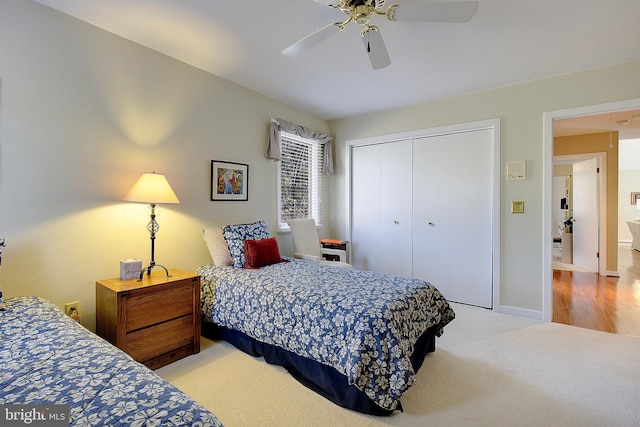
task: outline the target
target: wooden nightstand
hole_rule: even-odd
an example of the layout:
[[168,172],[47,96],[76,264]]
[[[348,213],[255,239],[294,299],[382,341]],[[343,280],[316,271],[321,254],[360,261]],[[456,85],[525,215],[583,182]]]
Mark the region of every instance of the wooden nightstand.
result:
[[200,277],[193,273],[177,269],[169,269],[171,277],[167,277],[165,271],[158,271],[149,276],[145,275],[141,282],[136,279],[123,281],[118,278],[96,281],[96,333],[129,354],[135,359],[153,370],[200,351]]

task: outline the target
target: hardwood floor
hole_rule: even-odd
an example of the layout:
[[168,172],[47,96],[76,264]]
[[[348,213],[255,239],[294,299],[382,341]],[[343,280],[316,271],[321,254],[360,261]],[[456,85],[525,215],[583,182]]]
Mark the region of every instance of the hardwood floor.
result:
[[595,273],[571,271],[553,270],[553,322],[561,323],[585,328],[620,334],[640,337],[640,252],[634,250],[628,245],[619,245],[619,278],[601,276]]

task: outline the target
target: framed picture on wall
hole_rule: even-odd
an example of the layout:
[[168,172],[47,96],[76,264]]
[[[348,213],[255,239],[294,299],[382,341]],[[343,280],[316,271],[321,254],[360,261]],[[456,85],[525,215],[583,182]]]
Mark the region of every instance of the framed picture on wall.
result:
[[217,160],[211,160],[211,201],[248,201],[248,174],[249,166],[245,164],[236,163]]
[[640,192],[632,192],[631,195],[631,204],[633,205],[637,205],[640,200]]

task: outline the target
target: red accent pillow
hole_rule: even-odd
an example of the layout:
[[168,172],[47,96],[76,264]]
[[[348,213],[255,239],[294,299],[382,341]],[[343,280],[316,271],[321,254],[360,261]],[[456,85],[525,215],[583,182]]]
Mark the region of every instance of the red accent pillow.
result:
[[271,237],[266,239],[256,240],[245,240],[244,244],[245,268],[252,269],[257,269],[267,265],[278,263],[283,261],[280,255],[277,241],[275,237]]

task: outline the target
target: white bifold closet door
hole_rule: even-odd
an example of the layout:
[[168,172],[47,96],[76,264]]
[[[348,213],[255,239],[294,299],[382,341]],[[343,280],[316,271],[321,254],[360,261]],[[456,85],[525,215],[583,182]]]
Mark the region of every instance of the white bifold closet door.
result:
[[412,257],[412,226],[411,222],[412,214],[412,169],[411,165],[412,151],[412,140],[408,140],[380,145],[381,155],[381,199],[381,222],[380,231],[383,257],[379,270],[386,273],[403,276],[411,277]]
[[379,145],[355,146],[352,155],[351,202],[352,229],[351,236],[351,262],[354,267],[362,270],[379,271],[384,255],[382,250],[380,228],[381,206],[380,199],[381,177],[381,154]]
[[413,229],[413,277],[429,281],[437,287],[448,300],[490,308],[492,307],[492,218],[493,130],[479,130],[474,131],[414,140],[413,167],[414,190]]
[[413,262],[414,266],[413,271],[414,277],[429,281],[441,290],[446,298],[450,298],[444,287],[448,283],[452,264],[450,260],[454,252],[455,245],[450,238],[451,226],[450,215],[450,204],[451,200],[449,180],[450,170],[450,135],[441,136],[419,139],[415,141],[413,162],[415,191],[413,206]]
[[412,148],[411,140],[355,147],[353,151],[352,165],[352,263],[356,268],[383,272],[396,275],[411,277],[411,269],[412,255],[411,238],[412,172],[411,162]]
[[448,300],[492,308],[492,224],[493,130],[477,130],[468,132],[352,147],[351,201],[352,263],[356,268],[383,272],[431,281]]

